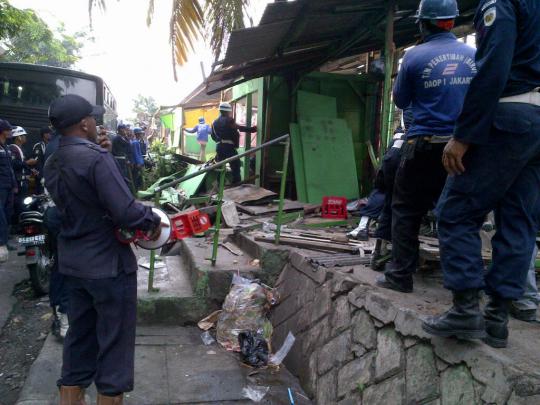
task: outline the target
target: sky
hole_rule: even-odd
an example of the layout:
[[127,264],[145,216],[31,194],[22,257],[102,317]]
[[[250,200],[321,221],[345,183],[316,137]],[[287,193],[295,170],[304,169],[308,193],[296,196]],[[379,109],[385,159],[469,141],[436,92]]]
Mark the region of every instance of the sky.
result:
[[[173,105],[178,103],[203,81],[200,63],[204,63],[206,74],[210,72],[213,59],[211,52],[202,41],[198,43],[187,64],[177,68],[178,82],[174,82],[169,41],[169,21],[173,0],[155,0],[155,11],[152,25],[147,27],[146,20],[148,0],[107,0],[107,8],[105,12],[95,9],[93,13],[93,24],[91,33],[89,27],[88,0],[9,0],[12,5],[19,8],[32,8],[53,29],[63,22],[69,35],[79,31],[89,31],[91,36],[95,38],[94,42],[86,41],[81,53],[82,57],[75,68],[101,77],[105,80],[117,100],[119,116],[122,120],[132,117],[133,100],[139,94],[154,97],[159,105]],[[265,6],[271,0],[253,0],[253,15],[255,26],[259,21]]]

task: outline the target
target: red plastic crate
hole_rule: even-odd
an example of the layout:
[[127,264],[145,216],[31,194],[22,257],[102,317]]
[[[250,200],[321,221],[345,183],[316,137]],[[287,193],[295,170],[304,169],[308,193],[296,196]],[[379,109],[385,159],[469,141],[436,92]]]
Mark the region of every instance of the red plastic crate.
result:
[[335,219],[347,219],[347,199],[344,197],[326,196],[328,197],[323,197],[323,201],[322,205],[321,214],[322,218]]
[[210,228],[211,225],[209,216],[206,214],[202,214],[197,210],[190,212],[176,215],[171,218],[173,238],[178,240],[197,234],[203,233]]

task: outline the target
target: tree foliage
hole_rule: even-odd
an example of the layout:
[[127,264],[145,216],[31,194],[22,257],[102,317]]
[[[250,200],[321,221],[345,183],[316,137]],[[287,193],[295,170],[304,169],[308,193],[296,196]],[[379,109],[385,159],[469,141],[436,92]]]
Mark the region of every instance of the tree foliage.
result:
[[26,21],[29,15],[24,11],[11,6],[7,0],[0,0],[0,40],[4,40],[17,33],[20,28]]
[[140,94],[133,100],[133,111],[137,116],[137,118],[147,121],[156,113],[159,108],[154,98],[150,96],[149,98]]
[[[189,52],[194,50],[195,43],[203,38],[207,41],[213,52],[216,60],[220,58],[225,43],[232,30],[244,28],[244,16],[252,0],[173,0],[173,7],[170,22],[170,39],[173,63],[173,68],[177,64],[182,65],[186,63]],[[89,0],[90,15],[94,7],[104,8],[106,0]],[[155,6],[155,0],[149,0],[147,23],[151,24],[153,14]]]
[[0,0],[1,4],[7,5],[7,9],[11,14],[11,20],[17,20],[13,23],[16,29],[12,30],[6,30],[3,37],[7,51],[4,55],[0,56],[0,61],[40,64],[51,66],[68,68],[73,66],[79,60],[79,52],[83,45],[80,40],[87,35],[83,33],[77,33],[73,36],[66,34],[63,24],[53,33],[46,23],[32,10],[17,10],[3,0]]

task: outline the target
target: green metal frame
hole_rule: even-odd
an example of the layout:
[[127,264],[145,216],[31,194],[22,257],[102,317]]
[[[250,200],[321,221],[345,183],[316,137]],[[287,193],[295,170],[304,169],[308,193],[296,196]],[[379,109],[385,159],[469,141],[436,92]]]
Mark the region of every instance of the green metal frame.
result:
[[222,209],[225,180],[226,169],[223,167],[220,169],[218,197],[217,206],[216,221],[214,225],[214,233],[213,242],[212,255],[211,260],[212,266],[215,266],[217,259],[218,250],[219,244],[219,236],[221,227]]
[[275,243],[279,244],[281,234],[281,230],[283,218],[283,212],[285,192],[286,186],[288,167],[289,156],[290,146],[290,137],[285,142],[283,162],[283,170],[276,173],[281,175],[281,179],[278,212],[276,219],[276,224]]

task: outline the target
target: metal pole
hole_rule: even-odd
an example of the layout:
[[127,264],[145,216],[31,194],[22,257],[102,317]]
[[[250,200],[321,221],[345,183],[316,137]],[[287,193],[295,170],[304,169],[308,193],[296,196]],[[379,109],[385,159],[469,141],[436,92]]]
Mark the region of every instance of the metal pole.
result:
[[213,243],[212,255],[211,260],[212,266],[215,266],[217,258],[218,251],[219,245],[219,237],[221,224],[222,210],[223,197],[225,181],[226,170],[223,168],[220,169],[219,185],[217,207],[216,219],[214,227],[215,229]]
[[[159,289],[154,288],[153,285],[155,269],[156,254],[156,250],[151,250],[150,255],[149,275],[148,282],[148,293],[160,291],[159,290]],[[159,203],[160,193],[156,194],[154,201],[155,205],[155,206],[159,206]]]
[[279,244],[280,239],[283,214],[284,201],[286,185],[288,168],[289,153],[290,147],[290,139],[285,140],[285,148],[283,160],[283,170],[277,174],[281,174],[281,179],[279,201],[279,207],[277,215],[276,224],[275,244]]
[[246,156],[254,154],[260,150],[288,139],[290,135],[286,134],[265,143],[250,150],[237,155],[226,159],[216,163],[216,164],[206,167],[197,172],[185,176],[181,178],[155,188],[154,193],[158,193],[170,187],[174,187],[178,184],[205,173],[214,170],[227,164],[231,162],[242,158]]
[[381,123],[381,134],[380,132],[381,146],[379,152],[380,159],[382,159],[388,144],[388,132],[390,108],[392,84],[392,79],[394,51],[393,47],[395,4],[395,0],[388,0],[387,3],[386,29],[385,38],[385,76],[383,94],[383,107]]
[[[246,127],[251,127],[252,115],[252,100],[253,94],[251,93],[247,95],[246,108]],[[245,180],[249,178],[250,174],[250,158],[246,156],[244,160],[244,175],[243,179]],[[251,134],[249,131],[245,133],[245,151],[249,151],[251,148]]]

